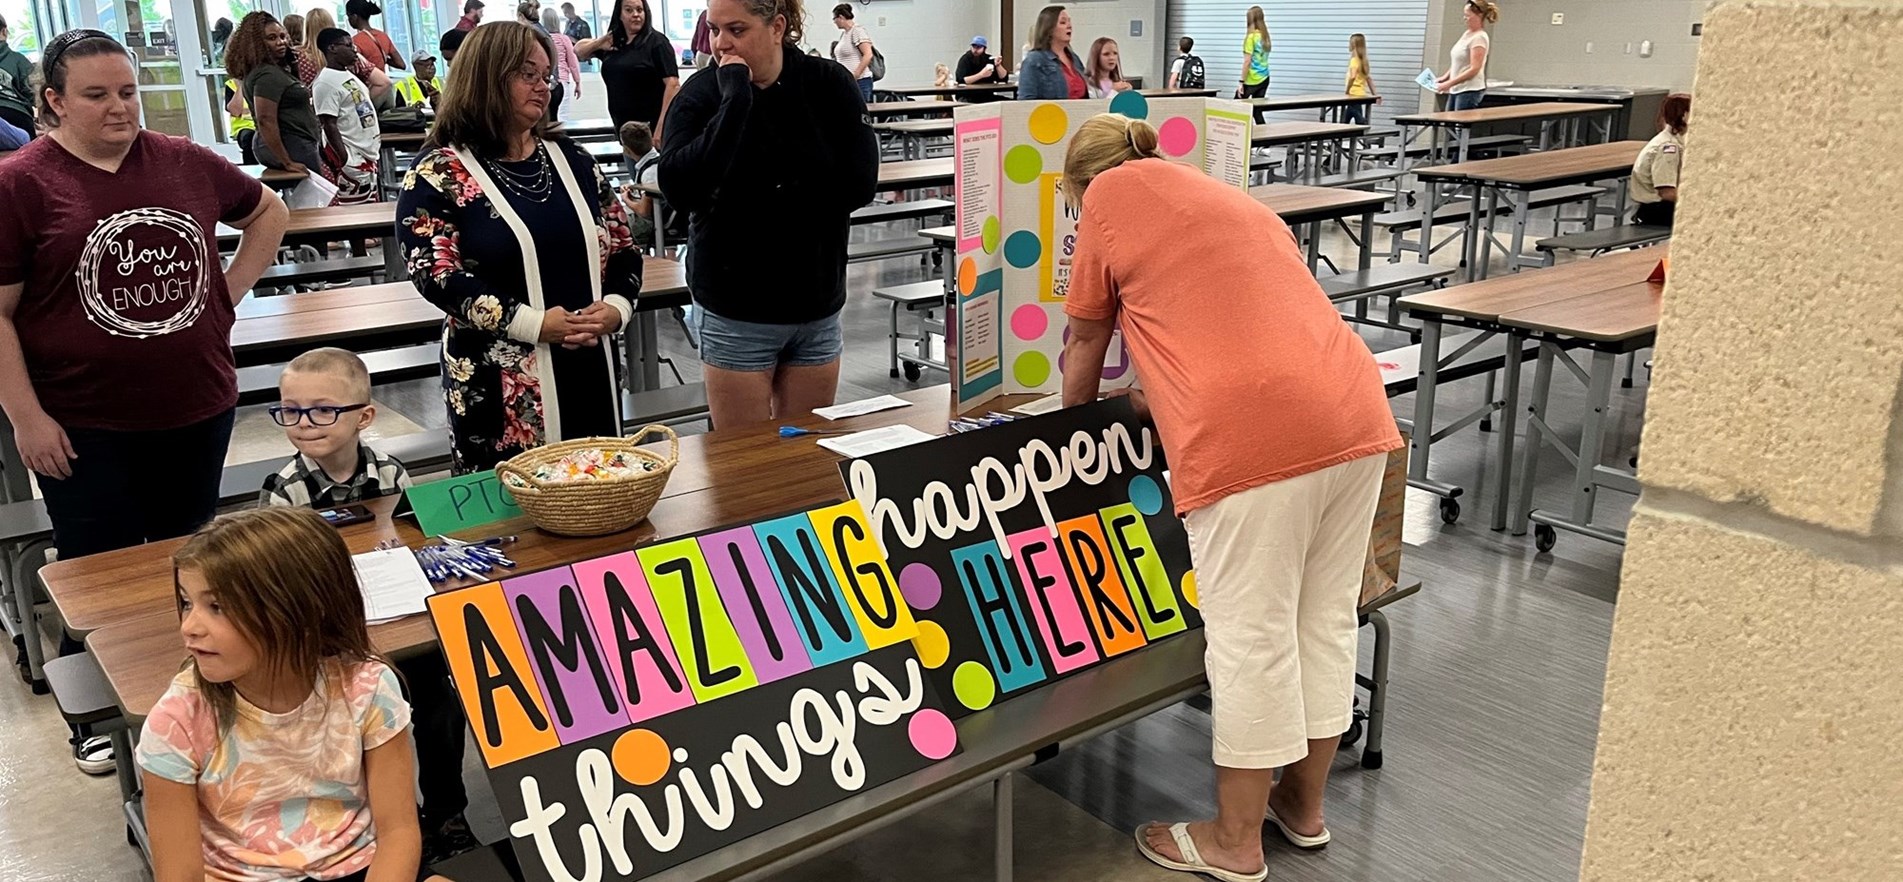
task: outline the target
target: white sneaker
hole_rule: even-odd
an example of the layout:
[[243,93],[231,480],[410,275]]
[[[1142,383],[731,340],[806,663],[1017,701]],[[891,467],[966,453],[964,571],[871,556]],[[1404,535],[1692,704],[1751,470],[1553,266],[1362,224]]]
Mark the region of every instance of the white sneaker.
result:
[[108,736],[91,736],[74,746],[74,754],[77,767],[86,774],[98,776],[110,774],[115,771],[114,749]]

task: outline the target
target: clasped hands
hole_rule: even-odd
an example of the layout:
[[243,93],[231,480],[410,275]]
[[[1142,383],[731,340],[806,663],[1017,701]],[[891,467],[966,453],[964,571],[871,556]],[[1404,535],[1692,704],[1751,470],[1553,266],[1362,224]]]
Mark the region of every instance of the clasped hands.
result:
[[568,349],[597,346],[601,338],[617,332],[621,324],[621,315],[614,307],[603,301],[597,301],[578,311],[571,312],[561,307],[552,307],[545,311],[539,340],[544,343],[559,344]]

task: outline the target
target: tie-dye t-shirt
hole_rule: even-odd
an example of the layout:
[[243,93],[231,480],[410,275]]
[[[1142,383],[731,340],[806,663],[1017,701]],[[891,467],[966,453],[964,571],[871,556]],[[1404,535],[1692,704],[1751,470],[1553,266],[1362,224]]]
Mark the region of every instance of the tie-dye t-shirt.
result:
[[180,673],[148,715],[136,753],[139,768],[160,778],[197,787],[206,879],[223,882],[340,877],[368,867],[374,853],[374,837],[363,755],[402,733],[410,723],[410,710],[392,670],[379,662],[327,665],[308,699],[294,711],[271,714],[238,697],[236,718],[229,732],[220,738],[213,704],[198,690],[191,670]]

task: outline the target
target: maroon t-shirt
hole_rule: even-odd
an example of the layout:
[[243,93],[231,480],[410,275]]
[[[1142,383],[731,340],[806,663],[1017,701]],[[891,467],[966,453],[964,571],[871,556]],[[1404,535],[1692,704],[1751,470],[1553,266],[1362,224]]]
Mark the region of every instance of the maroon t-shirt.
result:
[[49,137],[39,138],[0,163],[0,285],[25,284],[14,318],[30,379],[44,411],[63,426],[115,430],[173,429],[208,419],[237,404],[236,371],[229,338],[234,315],[216,237],[216,223],[249,217],[262,197],[262,185],[228,160],[185,139],[142,131],[116,173],[109,173],[74,156]]

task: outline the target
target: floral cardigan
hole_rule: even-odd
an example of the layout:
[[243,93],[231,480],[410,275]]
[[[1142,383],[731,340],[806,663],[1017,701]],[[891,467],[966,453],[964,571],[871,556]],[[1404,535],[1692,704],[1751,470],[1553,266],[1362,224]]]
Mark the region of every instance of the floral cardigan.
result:
[[[422,153],[405,177],[397,208],[398,239],[411,279],[423,297],[446,312],[442,365],[443,387],[452,436],[453,469],[457,474],[484,469],[547,441],[534,335],[539,329],[539,312],[529,303],[519,249],[498,254],[494,248],[464,255],[464,241],[471,228],[482,227],[487,240],[495,241],[506,226],[485,193],[452,150],[441,148]],[[570,142],[554,141],[551,161],[568,161],[585,198],[592,183],[595,200],[589,207],[600,247],[603,299],[621,311],[625,328],[642,285],[642,254],[635,248],[625,211],[593,160]],[[546,256],[551,246],[536,232],[536,251]],[[516,328],[519,316],[537,328]],[[545,270],[543,286],[553,284]],[[566,281],[586,285],[586,279]]]

